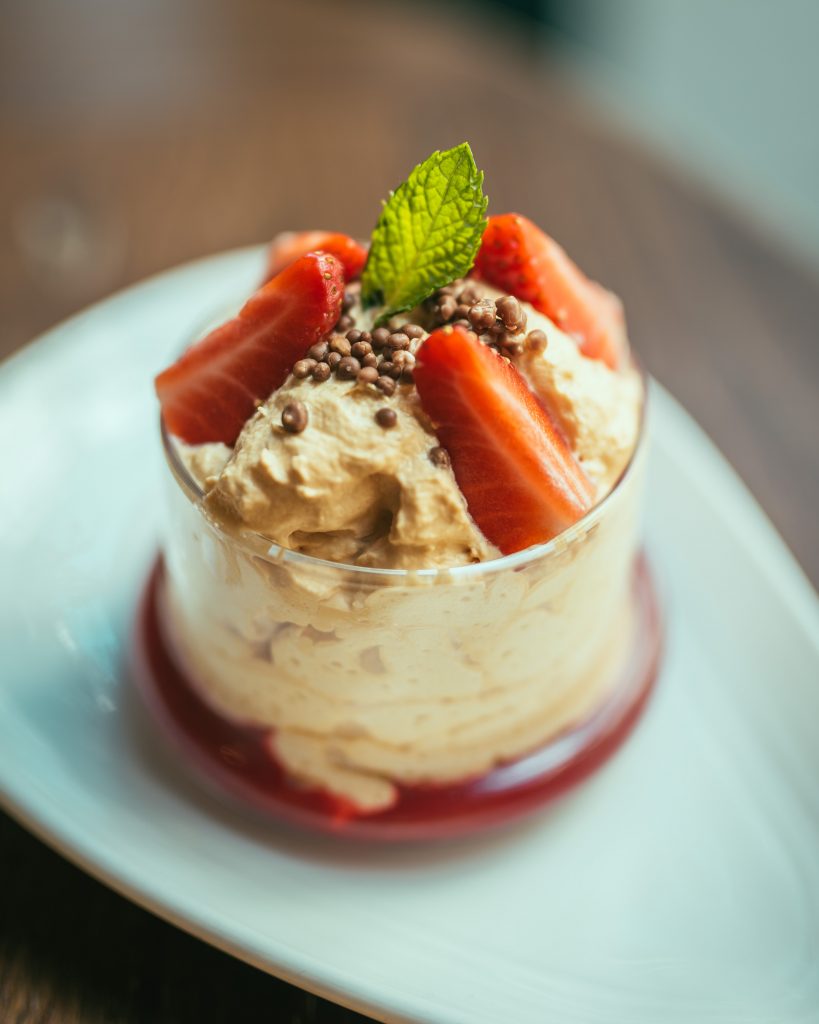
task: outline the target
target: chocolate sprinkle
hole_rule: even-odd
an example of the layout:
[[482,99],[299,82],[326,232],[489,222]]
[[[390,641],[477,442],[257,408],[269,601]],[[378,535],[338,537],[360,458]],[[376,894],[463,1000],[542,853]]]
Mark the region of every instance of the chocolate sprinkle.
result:
[[369,342],[361,341],[357,341],[352,346],[351,355],[360,361],[367,355],[372,353],[372,346]]
[[342,358],[337,367],[336,374],[339,379],[346,380],[352,380],[356,378],[361,369],[361,364],[354,356],[347,356]]
[[325,341],[314,344],[308,351],[308,357],[318,361],[324,360],[329,350],[328,343]]
[[379,350],[387,344],[390,336],[390,331],[384,327],[378,327],[372,333],[372,342],[373,348]]
[[281,420],[283,428],[288,432],[294,434],[300,433],[306,428],[308,421],[308,413],[304,404],[298,401],[287,404],[283,409],[281,415]]
[[442,468],[449,467],[451,464],[450,458],[448,453],[442,446],[436,446],[429,450],[428,455],[429,460],[437,467]]
[[497,312],[506,329],[511,333],[517,333],[523,330],[526,324],[526,316],[518,299],[511,295],[506,295],[496,300],[496,306]]
[[316,364],[316,360],[311,358],[306,358],[298,361],[294,364],[292,372],[295,377],[299,379],[303,379],[310,376]]
[[410,346],[410,339],[407,334],[402,331],[396,331],[391,334],[387,343],[390,349],[394,351],[401,350],[407,350]]
[[374,417],[378,425],[385,429],[391,429],[397,424],[397,415],[394,409],[383,407],[377,410]]
[[544,351],[547,346],[548,340],[547,336],[543,330],[536,329],[529,332],[526,338],[526,344],[530,351],[537,353]]
[[334,335],[329,342],[330,351],[338,353],[341,357],[349,356],[351,353],[351,344],[347,338],[340,335]]

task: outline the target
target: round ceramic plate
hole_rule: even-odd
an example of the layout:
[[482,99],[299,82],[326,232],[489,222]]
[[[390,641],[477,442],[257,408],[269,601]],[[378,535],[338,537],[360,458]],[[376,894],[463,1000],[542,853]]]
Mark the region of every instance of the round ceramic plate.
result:
[[543,813],[497,835],[423,847],[375,848],[304,835],[258,820],[200,790],[151,731],[126,676],[127,646],[138,594],[156,550],[161,463],[151,379],[213,310],[231,305],[253,287],[263,256],[256,249],[223,255],[173,271],[110,299],[54,330],[0,368],[0,436],[6,438],[0,511],[0,792],[4,805],[33,831],[109,885],[176,924],[251,963],[386,1021],[486,1024],[735,1022],[819,1020],[819,602],[783,545],[740,483],[695,425],[658,386],[652,392],[653,455],[646,525],[648,546],[668,611],[668,649],[657,693],[627,745],[587,784]]

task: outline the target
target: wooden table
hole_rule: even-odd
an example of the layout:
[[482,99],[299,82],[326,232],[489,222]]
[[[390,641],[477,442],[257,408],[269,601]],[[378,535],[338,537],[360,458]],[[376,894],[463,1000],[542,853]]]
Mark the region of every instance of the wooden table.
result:
[[[672,169],[614,131],[580,101],[538,53],[531,35],[478,21],[464,4],[459,17],[393,4],[311,2],[298,7],[242,2],[102,4],[87,0],[44,6],[21,2],[5,4],[0,27],[0,136],[4,156],[0,187],[0,353],[4,355],[75,310],[130,282],[193,257],[267,238],[280,228],[324,226],[367,235],[384,192],[430,151],[468,138],[483,169],[493,211],[521,210],[549,229],[589,272],[619,292],[626,302],[634,344],[650,370],[680,398],[736,466],[812,578],[819,584],[819,294],[816,278]],[[17,1024],[150,1024],[260,1020],[319,1022],[364,1020],[219,954],[110,893],[0,815],[0,1020]]]

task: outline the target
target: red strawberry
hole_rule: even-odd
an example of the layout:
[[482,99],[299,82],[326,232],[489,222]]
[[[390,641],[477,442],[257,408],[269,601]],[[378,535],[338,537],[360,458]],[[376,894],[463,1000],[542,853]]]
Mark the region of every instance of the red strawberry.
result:
[[627,350],[623,310],[619,299],[600,285],[588,279],[557,243],[528,219],[517,214],[490,216],[476,260],[476,272],[487,282],[528,302],[555,322],[560,328],[578,339],[581,352],[588,357],[601,360],[613,369],[618,369]]
[[319,250],[337,256],[344,268],[344,274],[347,281],[354,279],[360,275],[367,257],[367,249],[351,237],[341,233],[333,233],[325,231],[286,232],[276,237],[271,244],[267,256],[267,263],[264,280],[269,280],[291,263],[307,253]]
[[309,347],[324,337],[339,318],[345,278],[342,265],[332,254],[312,253],[297,260],[251,296],[237,316],[216,329],[188,349],[177,362],[157,376],[155,385],[166,427],[173,434],[192,444],[220,441],[232,446],[254,409],[282,384],[294,362],[304,356]]
[[593,488],[573,455],[559,427],[537,399],[517,370],[465,329],[444,327],[433,332],[420,347],[414,375],[422,406],[435,425],[438,438],[448,452],[458,486],[464,495],[471,515],[485,536],[506,554],[547,541],[583,516],[593,503]]

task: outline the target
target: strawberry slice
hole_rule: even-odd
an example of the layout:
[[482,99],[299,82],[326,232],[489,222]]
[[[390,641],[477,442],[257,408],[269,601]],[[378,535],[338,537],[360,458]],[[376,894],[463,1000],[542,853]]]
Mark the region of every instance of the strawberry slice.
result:
[[344,234],[324,231],[283,232],[273,240],[268,251],[264,282],[269,280],[294,261],[307,253],[320,250],[336,256],[343,265],[345,278],[349,282],[360,275],[367,258],[367,249],[354,239]]
[[518,214],[490,216],[475,263],[477,274],[489,283],[526,301],[553,320],[558,327],[577,338],[582,353],[589,358],[601,360],[614,370],[621,365],[627,351],[623,306],[617,296],[587,278],[556,242],[528,219]]
[[155,385],[166,427],[173,434],[190,444],[219,441],[232,445],[255,408],[283,383],[292,365],[329,332],[339,317],[345,280],[342,265],[332,254],[312,253],[297,260],[251,296],[237,316],[216,329],[188,349],[178,361],[157,376]]
[[420,347],[414,377],[423,408],[433,422],[440,442],[449,454],[454,473],[471,515],[485,536],[506,555],[548,540],[581,518],[593,503],[593,488],[571,451],[557,423],[543,407],[517,370],[470,333],[459,327],[444,327],[433,332]]

